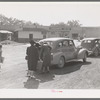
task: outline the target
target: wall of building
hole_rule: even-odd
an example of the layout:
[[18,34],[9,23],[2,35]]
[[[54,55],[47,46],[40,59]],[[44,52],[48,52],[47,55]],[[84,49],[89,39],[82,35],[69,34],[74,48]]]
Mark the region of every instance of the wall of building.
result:
[[33,32],[27,31],[20,31],[18,34],[18,38],[29,38],[29,34],[33,34],[33,38],[37,38],[42,39],[43,38],[43,34],[40,32],[35,32],[31,31]]
[[[68,36],[70,37],[68,38],[78,39],[78,35],[79,37],[81,33],[81,28],[79,27],[74,27],[76,28],[71,28],[71,29]],[[76,36],[77,34],[77,38]]]
[[48,32],[47,35],[48,38],[53,37],[64,37],[69,35],[69,31],[57,31],[53,32]]
[[42,32],[32,31],[19,31],[18,34],[18,42],[24,42],[22,43],[29,42],[30,38],[29,40],[29,35],[32,34],[33,34],[33,38],[34,40],[38,40],[43,39],[43,36]]
[[[75,36],[76,33],[77,35],[78,36],[82,38],[80,39],[87,37],[85,38],[94,37],[100,37],[100,28],[98,27],[78,27],[80,28],[75,28],[71,29],[69,36],[70,38],[74,38],[72,37]],[[77,39],[79,37],[75,38]]]
[[82,29],[82,33],[80,34],[84,35],[85,33],[86,37],[100,37],[100,28],[98,27],[83,27]]
[[46,37],[46,38],[57,37],[60,35],[55,32],[47,32]]

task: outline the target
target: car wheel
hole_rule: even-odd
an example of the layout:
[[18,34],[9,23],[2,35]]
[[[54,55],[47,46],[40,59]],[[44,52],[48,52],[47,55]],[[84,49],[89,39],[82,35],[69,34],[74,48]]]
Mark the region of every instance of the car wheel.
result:
[[86,62],[87,60],[87,53],[84,54],[83,62]]
[[97,48],[94,50],[94,55],[96,58],[99,54],[99,52]]
[[58,66],[59,68],[63,68],[65,64],[65,60],[64,57],[61,56],[59,60]]

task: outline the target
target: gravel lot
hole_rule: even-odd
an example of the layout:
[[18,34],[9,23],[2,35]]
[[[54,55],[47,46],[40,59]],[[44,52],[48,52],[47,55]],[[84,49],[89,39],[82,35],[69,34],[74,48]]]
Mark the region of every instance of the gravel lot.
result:
[[27,71],[27,63],[25,59],[24,60],[26,53],[26,49],[28,45],[7,45],[3,46],[3,55],[5,58],[5,60],[1,68],[0,75],[0,89],[100,89],[100,57],[89,57],[87,63],[83,63],[80,59],[80,61],[67,63],[64,68],[60,69],[56,68],[56,66],[54,66],[51,68],[51,72],[50,74],[46,74],[42,75],[40,74],[34,73],[35,78],[31,79],[28,79],[28,77],[26,77]]

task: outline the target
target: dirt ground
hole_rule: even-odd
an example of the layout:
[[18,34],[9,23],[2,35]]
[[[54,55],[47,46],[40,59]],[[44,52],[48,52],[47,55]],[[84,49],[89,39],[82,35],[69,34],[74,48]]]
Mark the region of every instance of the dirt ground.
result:
[[83,63],[80,59],[80,61],[67,63],[64,68],[60,69],[56,68],[56,66],[53,66],[51,69],[50,74],[45,74],[41,75],[41,74],[34,73],[34,77],[36,78],[31,79],[27,77],[26,78],[27,70],[27,63],[25,59],[26,51],[26,49],[28,45],[22,45],[17,44],[19,45],[4,45],[3,48],[3,55],[5,58],[4,62],[1,67],[0,72],[0,89],[100,89],[100,57],[90,57],[87,59],[87,63]]

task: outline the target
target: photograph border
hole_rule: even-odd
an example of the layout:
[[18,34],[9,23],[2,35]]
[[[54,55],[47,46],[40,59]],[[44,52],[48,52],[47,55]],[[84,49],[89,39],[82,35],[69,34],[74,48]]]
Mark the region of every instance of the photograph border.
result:
[[[0,94],[1,96],[0,97],[1,100],[5,99],[5,100],[11,100],[12,99],[12,100],[18,100],[18,99],[21,99],[21,100],[51,100],[54,99],[54,100],[99,100],[100,97],[100,90],[92,90],[95,91],[97,94],[96,96],[93,96],[93,94],[94,92],[93,93],[91,89],[88,91],[87,89],[87,92],[85,94],[87,94],[87,96],[86,96],[83,94],[82,97],[77,97],[77,96],[75,97],[75,95],[73,96],[73,94],[71,95],[71,93],[69,93],[70,97],[68,96],[68,99],[67,96],[66,97],[63,97],[63,96],[68,95],[67,93],[68,91],[66,91],[64,90],[64,92],[67,92],[63,95],[63,92],[62,93],[58,91],[63,91],[63,90],[59,89],[56,90],[56,89],[51,89],[49,91],[47,89],[46,92],[45,91],[41,91],[45,93],[48,91],[49,93],[52,92],[53,93],[52,96],[50,98],[47,98],[47,97],[46,98],[44,97],[43,98],[39,98],[38,97],[37,98],[36,97],[34,98],[32,97],[32,98],[29,98],[29,97],[28,98],[24,98],[23,95],[21,94],[21,92],[18,93],[18,95],[15,98],[14,97],[6,96],[7,95],[7,93],[5,93],[6,90],[4,89],[1,91],[0,89],[0,93],[2,92],[2,94]],[[94,0],[0,0],[0,2],[100,2],[100,0],[95,0],[95,1]],[[60,97],[56,97],[61,94],[61,98]],[[78,90],[79,91],[78,93],[80,92],[80,89]],[[52,98],[52,96],[54,96],[54,98]],[[12,90],[10,91],[12,93]],[[55,92],[52,92],[54,90]],[[72,91],[71,89],[70,91]],[[87,94],[88,92],[89,94]],[[20,91],[20,89],[19,90]],[[16,92],[16,90],[15,91]],[[90,93],[89,92],[90,91]],[[26,95],[24,94],[24,95]],[[55,95],[57,95],[55,96]],[[89,96],[89,95],[91,95]],[[3,97],[5,97],[3,98]],[[8,97],[6,98],[6,97]],[[8,89],[9,90],[9,89]],[[3,92],[2,91],[3,91]],[[32,92],[33,93],[33,92]],[[14,94],[15,95],[15,94]],[[22,95],[22,96],[21,95]],[[74,98],[73,97],[74,97]],[[92,98],[91,98],[92,97]]]

